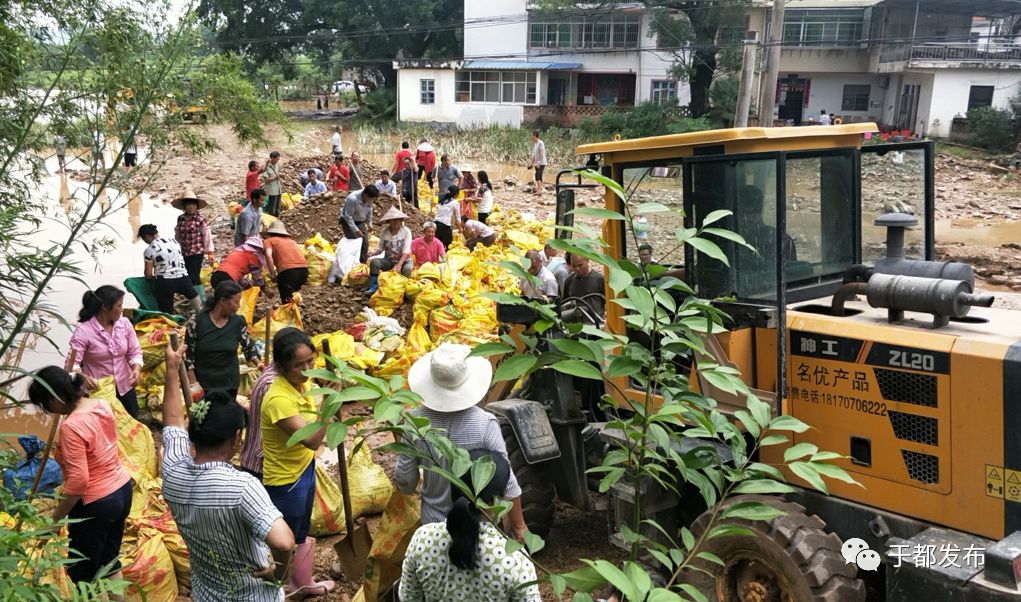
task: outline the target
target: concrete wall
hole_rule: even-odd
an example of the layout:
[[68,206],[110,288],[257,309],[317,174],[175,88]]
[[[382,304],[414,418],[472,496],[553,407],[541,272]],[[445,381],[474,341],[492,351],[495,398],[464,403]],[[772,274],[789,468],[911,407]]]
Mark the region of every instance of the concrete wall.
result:
[[823,48],[801,47],[784,47],[781,52],[781,71],[800,74],[807,73],[867,72],[869,65],[869,54],[867,49],[851,48]]
[[934,136],[949,136],[952,121],[954,117],[964,117],[967,112],[970,87],[974,85],[994,86],[993,107],[1008,108],[1010,99],[1018,92],[1021,82],[1021,72],[1015,71],[949,69],[947,70],[934,70],[931,74],[932,80],[931,107],[926,116],[927,133]]
[[[523,107],[519,105],[492,103],[455,103],[455,71],[451,69],[399,69],[398,74],[398,118],[402,121],[411,121],[455,123],[462,127],[496,124],[517,127],[523,122]],[[436,103],[431,105],[423,105],[420,101],[420,79],[435,79]]]
[[[465,21],[463,50],[465,59],[478,58],[501,58],[523,60],[527,57],[528,45],[527,0],[464,0],[464,15]],[[471,23],[478,19],[509,19],[507,23]]]

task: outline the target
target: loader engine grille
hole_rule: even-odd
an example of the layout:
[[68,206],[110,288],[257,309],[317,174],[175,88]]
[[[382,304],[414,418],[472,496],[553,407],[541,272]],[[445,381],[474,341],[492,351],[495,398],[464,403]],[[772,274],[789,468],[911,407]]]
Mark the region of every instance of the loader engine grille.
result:
[[874,372],[883,398],[890,401],[897,401],[927,407],[937,408],[937,379],[935,375],[925,374],[894,370],[875,368]]
[[895,436],[899,439],[930,445],[938,445],[938,419],[895,411],[889,411],[888,415],[894,431]]
[[939,458],[933,455],[901,449],[901,452],[908,471],[909,477],[914,480],[929,484],[934,484],[939,482]]

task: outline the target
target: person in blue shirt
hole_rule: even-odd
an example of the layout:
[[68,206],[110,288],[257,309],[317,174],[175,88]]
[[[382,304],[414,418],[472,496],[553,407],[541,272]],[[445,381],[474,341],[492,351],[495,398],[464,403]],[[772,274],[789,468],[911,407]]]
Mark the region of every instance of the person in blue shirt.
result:
[[304,197],[306,200],[313,195],[327,192],[326,184],[318,179],[315,169],[309,169],[307,173],[309,180],[305,187],[304,193]]

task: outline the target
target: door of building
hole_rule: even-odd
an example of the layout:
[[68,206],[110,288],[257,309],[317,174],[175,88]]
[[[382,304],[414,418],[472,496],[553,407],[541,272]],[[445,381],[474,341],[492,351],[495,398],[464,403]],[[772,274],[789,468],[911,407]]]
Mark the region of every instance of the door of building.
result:
[[565,79],[553,78],[548,79],[547,104],[551,105],[562,106],[566,104],[566,86],[567,82]]
[[920,93],[920,84],[905,84],[903,88],[900,99],[898,114],[896,125],[899,129],[903,129],[914,130]]
[[784,78],[779,81],[778,91],[779,99],[779,107],[778,116],[780,120],[798,125],[802,123],[804,107],[808,89],[808,80],[804,78]]

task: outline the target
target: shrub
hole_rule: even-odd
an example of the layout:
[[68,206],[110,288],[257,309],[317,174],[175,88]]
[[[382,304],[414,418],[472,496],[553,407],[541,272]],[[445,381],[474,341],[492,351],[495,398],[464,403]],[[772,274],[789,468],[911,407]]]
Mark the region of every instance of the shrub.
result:
[[378,88],[362,96],[362,105],[356,117],[357,123],[380,125],[389,122],[395,122],[397,114],[397,97],[395,88]]
[[624,108],[611,107],[603,112],[599,120],[585,119],[579,126],[586,135],[598,138],[609,138],[618,134],[624,139],[637,138],[710,129],[714,126],[708,119],[702,118],[695,119],[677,116],[676,108],[645,102],[632,107]]
[[1010,149],[1017,138],[1017,123],[1011,110],[989,107],[978,107],[967,112],[968,126],[972,145],[995,151],[1004,151]]

